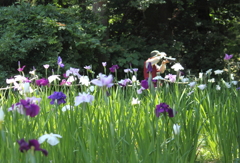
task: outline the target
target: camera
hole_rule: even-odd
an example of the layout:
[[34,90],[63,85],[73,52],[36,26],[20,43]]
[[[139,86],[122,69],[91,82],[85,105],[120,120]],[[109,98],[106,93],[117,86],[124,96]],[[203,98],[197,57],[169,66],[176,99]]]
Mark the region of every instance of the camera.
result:
[[176,61],[176,58],[168,57],[162,57],[162,59],[167,60],[170,62],[172,62]]

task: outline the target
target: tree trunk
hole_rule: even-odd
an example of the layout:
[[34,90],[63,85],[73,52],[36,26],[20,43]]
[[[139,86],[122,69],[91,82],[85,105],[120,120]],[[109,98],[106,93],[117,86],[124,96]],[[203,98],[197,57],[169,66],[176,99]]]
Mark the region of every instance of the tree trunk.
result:
[[99,23],[105,26],[108,26],[108,22],[107,7],[107,1],[105,0],[101,1],[95,0],[96,2],[93,3],[92,11],[99,17]]
[[[101,1],[97,0],[93,0],[95,1],[93,4],[92,8],[92,12],[95,13],[98,18],[98,23],[102,25],[107,27],[104,38],[103,38],[102,42],[106,41],[109,37],[109,28],[108,30],[109,22],[108,24],[109,18],[107,12],[107,0],[103,0]],[[105,62],[108,61],[109,58],[108,57],[106,54],[99,53],[98,56],[98,61],[100,66],[101,64],[101,62]]]
[[107,14],[107,2],[106,0],[100,1],[98,3],[98,0],[94,0],[96,1],[93,5],[92,9],[93,13],[95,13],[98,17],[98,23],[102,25],[107,27],[107,28],[104,39],[102,40],[107,40],[109,37],[109,32],[108,28],[109,22],[108,23],[109,19],[109,18]]

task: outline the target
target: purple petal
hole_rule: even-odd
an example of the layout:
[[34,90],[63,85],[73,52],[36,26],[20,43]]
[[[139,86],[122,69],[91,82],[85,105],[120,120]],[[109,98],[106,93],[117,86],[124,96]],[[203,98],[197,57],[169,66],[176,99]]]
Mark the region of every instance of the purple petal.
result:
[[143,80],[141,81],[141,85],[144,89],[148,89],[149,88],[148,83],[148,81],[147,80]]
[[173,109],[169,108],[171,109],[168,109],[169,118],[170,117],[174,117],[174,114]]
[[31,117],[36,117],[34,116],[38,115],[40,108],[39,106],[35,104],[31,104],[29,108],[26,109],[26,115],[29,115]]
[[147,73],[150,72],[154,71],[153,70],[151,62],[148,63]]
[[40,144],[39,144],[38,140],[34,139],[30,140],[29,139],[29,144],[30,148],[32,145],[35,149],[36,150],[40,148]]
[[19,149],[22,153],[24,150],[26,151],[30,149],[29,145],[24,139],[20,139],[22,140],[17,141],[20,146]]

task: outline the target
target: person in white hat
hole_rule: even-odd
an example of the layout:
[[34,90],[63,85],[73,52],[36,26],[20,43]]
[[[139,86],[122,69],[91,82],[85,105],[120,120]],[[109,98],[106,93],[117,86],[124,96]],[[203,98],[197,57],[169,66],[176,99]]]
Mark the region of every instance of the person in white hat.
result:
[[166,69],[166,64],[170,62],[167,59],[163,60],[160,66],[157,63],[161,60],[163,59],[168,55],[164,52],[160,52],[157,50],[155,50],[150,53],[151,58],[147,58],[149,59],[144,62],[144,78],[147,79],[148,79],[149,75],[148,70],[149,63],[151,63],[152,69],[152,73],[151,71],[152,77],[152,78],[156,77],[158,73],[164,73]]

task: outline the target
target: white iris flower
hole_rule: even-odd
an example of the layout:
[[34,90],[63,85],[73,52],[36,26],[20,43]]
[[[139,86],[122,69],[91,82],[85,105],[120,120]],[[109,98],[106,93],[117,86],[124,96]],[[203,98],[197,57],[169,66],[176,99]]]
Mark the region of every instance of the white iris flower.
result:
[[46,134],[40,137],[39,137],[38,141],[40,144],[44,142],[46,140],[48,141],[46,142],[53,146],[58,144],[59,142],[58,138],[62,138],[62,136],[58,134],[49,133],[51,134]]

